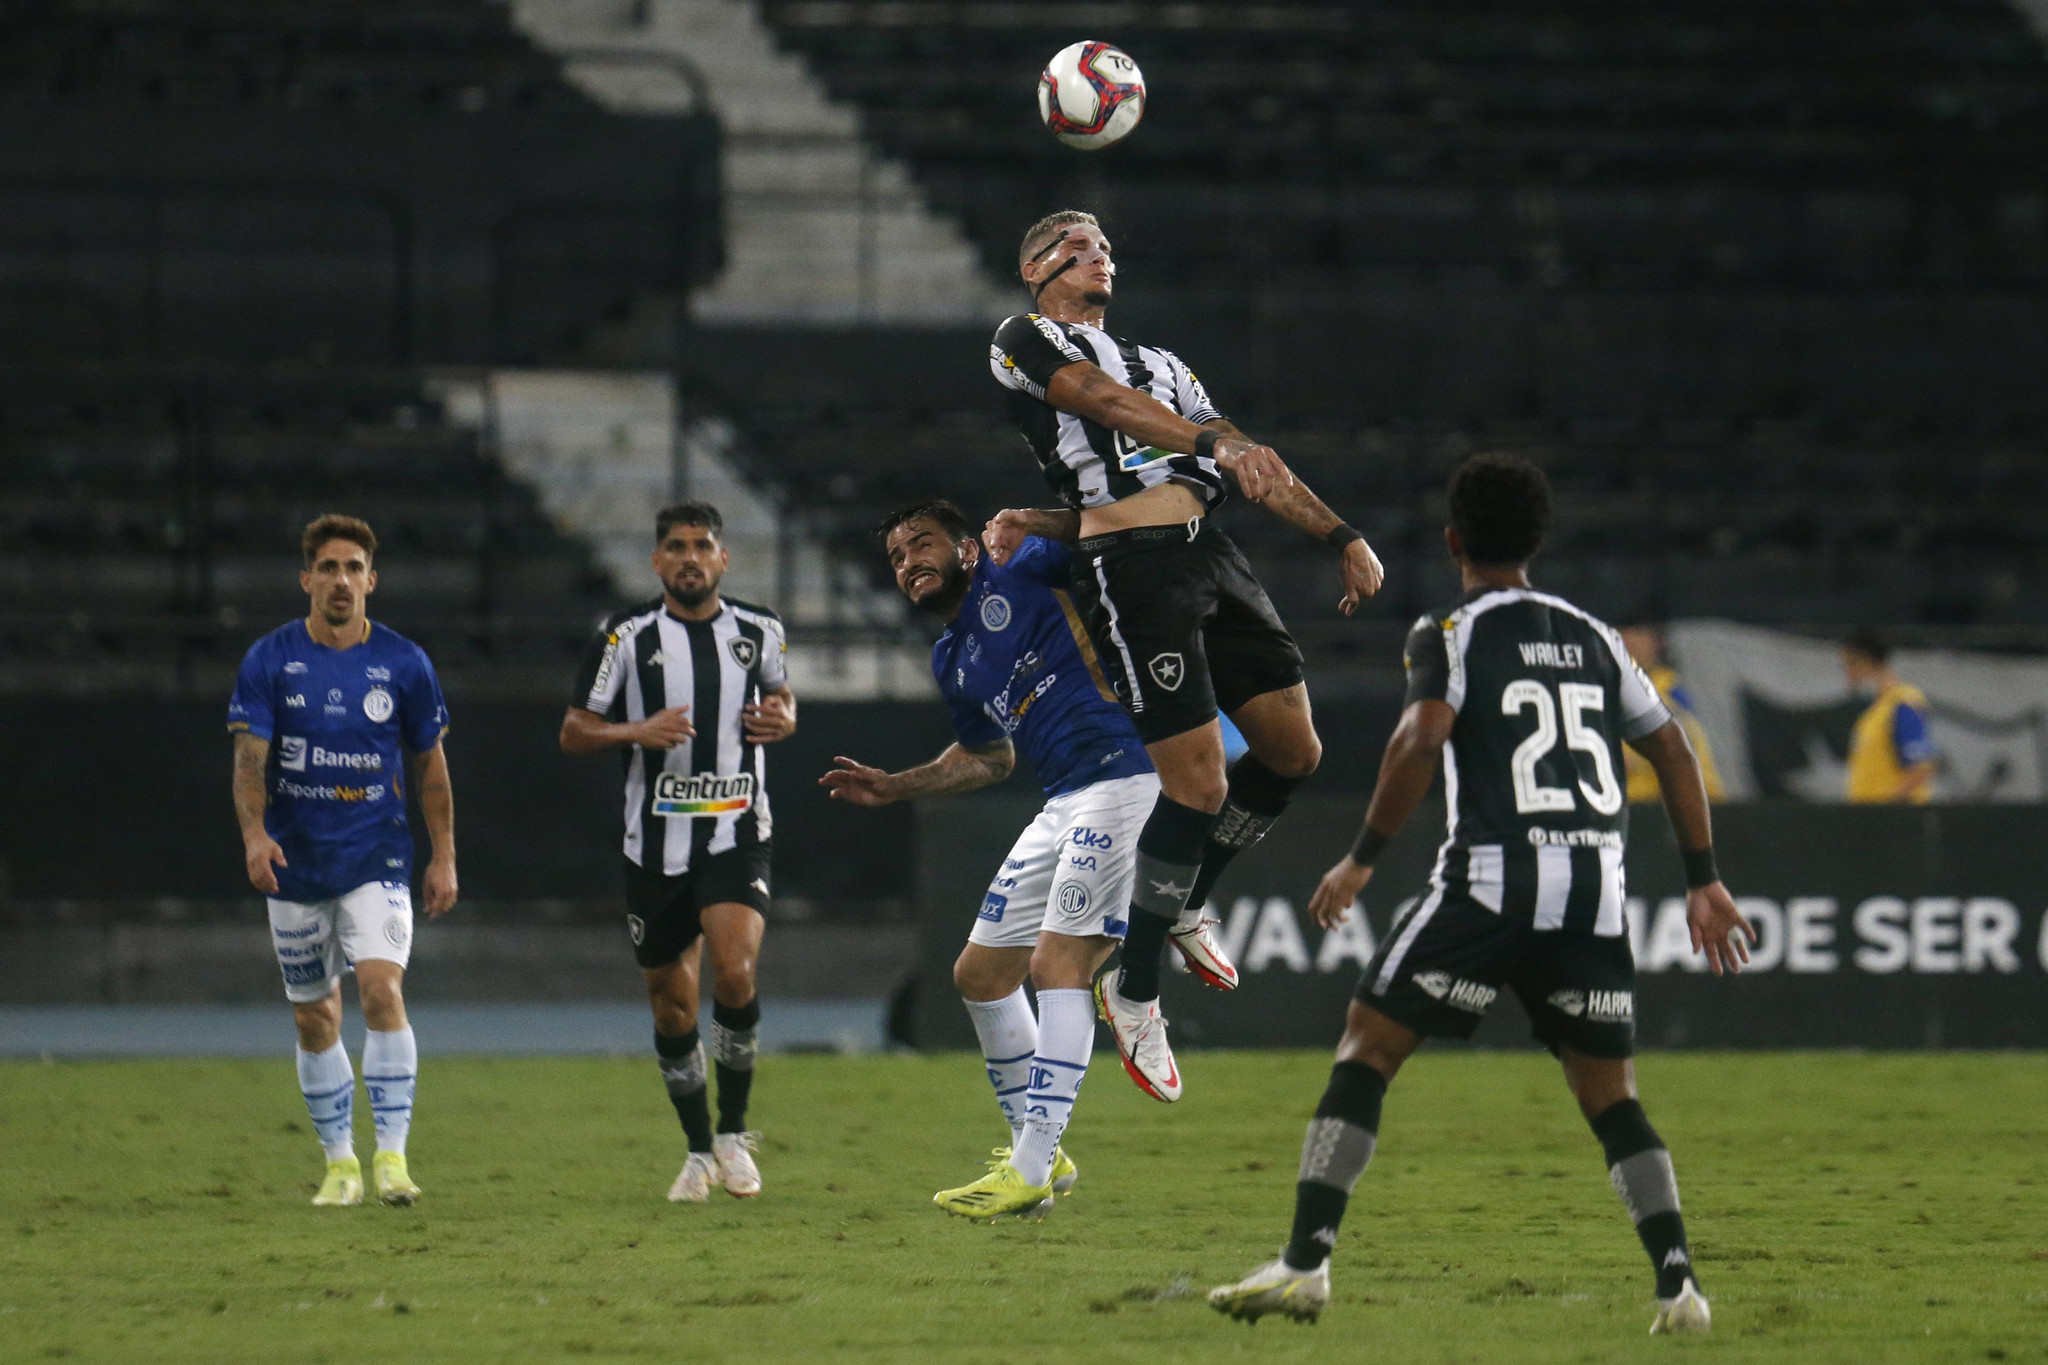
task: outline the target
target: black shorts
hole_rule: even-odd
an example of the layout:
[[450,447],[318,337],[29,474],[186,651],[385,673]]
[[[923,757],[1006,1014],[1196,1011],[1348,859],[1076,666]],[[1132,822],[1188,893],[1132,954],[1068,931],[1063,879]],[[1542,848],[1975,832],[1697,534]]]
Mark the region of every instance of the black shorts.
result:
[[1191,539],[1186,524],[1128,529],[1079,541],[1073,568],[1073,591],[1113,688],[1132,717],[1141,739],[1149,744],[1195,729],[1265,693],[1288,688],[1303,681],[1302,655],[1240,551],[1221,530],[1203,521]]
[[1469,1038],[1503,985],[1512,988],[1529,1015],[1536,1039],[1555,1054],[1561,1046],[1591,1057],[1621,1059],[1634,1055],[1633,960],[1628,935],[1598,936],[1581,931],[1535,930],[1529,921],[1506,918],[1458,893],[1433,889],[1397,921],[1367,967],[1355,998],[1425,1036]]
[[765,842],[742,846],[714,855],[699,855],[689,870],[675,877],[644,869],[629,859],[624,859],[628,927],[636,959],[643,968],[659,968],[674,962],[702,933],[701,910],[722,903],[744,904],[765,915],[769,902],[771,844]]

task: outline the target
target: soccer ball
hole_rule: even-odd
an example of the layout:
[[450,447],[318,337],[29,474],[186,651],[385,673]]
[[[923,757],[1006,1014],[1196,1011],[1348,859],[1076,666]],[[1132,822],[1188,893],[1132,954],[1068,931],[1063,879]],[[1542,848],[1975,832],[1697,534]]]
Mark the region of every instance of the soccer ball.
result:
[[1144,111],[1145,85],[1137,64],[1125,53],[1106,43],[1091,40],[1074,43],[1058,52],[1039,78],[1038,103],[1042,121],[1064,144],[1084,150],[1100,149],[1121,140],[1136,127]]

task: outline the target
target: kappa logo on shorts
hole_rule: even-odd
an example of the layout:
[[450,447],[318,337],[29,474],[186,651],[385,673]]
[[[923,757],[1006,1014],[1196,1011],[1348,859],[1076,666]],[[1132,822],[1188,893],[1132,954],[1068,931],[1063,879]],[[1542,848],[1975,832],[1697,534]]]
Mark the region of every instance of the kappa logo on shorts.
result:
[[1058,908],[1063,917],[1078,918],[1086,913],[1089,903],[1089,897],[1085,888],[1077,883],[1068,882],[1061,887],[1058,896]]
[[999,594],[991,594],[983,600],[980,609],[980,618],[984,627],[992,633],[999,633],[1007,629],[1013,618],[1013,607],[1007,598]]
[[629,913],[626,918],[630,936],[634,945],[639,946],[643,944],[646,928],[645,921],[637,915]]
[[1182,654],[1178,652],[1168,652],[1154,656],[1147,665],[1149,672],[1158,685],[1168,691],[1176,691],[1185,679],[1185,666]]
[[1443,971],[1429,971],[1416,974],[1411,978],[1415,985],[1433,998],[1453,1007],[1476,1014],[1483,1014],[1497,996],[1497,989],[1454,977]]
[[742,669],[752,669],[759,656],[757,642],[745,636],[736,636],[727,641],[728,650],[737,665]]

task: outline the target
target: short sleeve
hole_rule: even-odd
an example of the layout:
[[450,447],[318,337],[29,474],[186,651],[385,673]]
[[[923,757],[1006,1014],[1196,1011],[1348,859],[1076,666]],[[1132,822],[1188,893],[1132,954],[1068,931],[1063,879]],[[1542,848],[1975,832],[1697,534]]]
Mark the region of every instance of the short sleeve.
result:
[[781,620],[763,615],[759,621],[763,633],[762,654],[759,669],[759,680],[764,691],[777,691],[788,685],[786,631]]
[[1015,315],[1001,323],[990,346],[990,366],[996,380],[1006,388],[1043,400],[1054,373],[1070,364],[1092,361],[1093,357],[1083,350],[1052,322],[1038,315]]
[[1006,732],[988,716],[984,710],[970,698],[949,694],[947,700],[956,737],[963,746],[975,747],[995,744],[1009,739]]
[[228,708],[227,727],[230,732],[245,733],[267,742],[273,738],[275,729],[272,690],[273,680],[265,641],[259,641],[248,650],[242,663]]
[[1066,544],[1034,536],[1027,538],[1006,567],[1013,573],[1045,586],[1064,589],[1069,583],[1072,555]]
[[1177,406],[1182,416],[1188,421],[1200,425],[1223,419],[1223,414],[1218,411],[1200,381],[1179,357],[1167,353],[1174,374]]
[[1450,670],[1447,640],[1442,624],[1434,616],[1425,615],[1414,624],[1404,644],[1403,661],[1407,679],[1404,707],[1425,700],[1448,700]]
[[1932,761],[1935,755],[1925,709],[1918,705],[1902,702],[1893,710],[1892,737],[1898,761],[1902,766],[1911,766]]
[[579,668],[569,702],[571,706],[606,716],[621,697],[626,671],[626,657],[630,649],[630,635],[612,625],[599,632],[588,647]]
[[436,672],[424,651],[415,647],[415,663],[409,674],[402,699],[401,720],[406,748],[413,753],[425,753],[439,743],[449,726],[448,712]]
[[1672,715],[1649,677],[1627,652],[1617,637],[1610,645],[1615,650],[1619,669],[1619,690],[1622,737],[1628,740],[1639,739],[1661,728],[1672,720]]

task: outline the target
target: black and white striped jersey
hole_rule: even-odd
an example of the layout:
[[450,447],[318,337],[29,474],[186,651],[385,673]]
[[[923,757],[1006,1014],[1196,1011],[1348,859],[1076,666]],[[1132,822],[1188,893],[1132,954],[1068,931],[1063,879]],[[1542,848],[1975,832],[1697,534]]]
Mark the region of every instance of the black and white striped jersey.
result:
[[666,708],[686,707],[697,736],[666,751],[630,746],[625,752],[624,853],[635,865],[680,876],[695,858],[770,839],[772,824],[761,746],[745,740],[740,708],[786,683],[785,630],[775,613],[726,598],[718,615],[704,622],[678,619],[657,599],[614,613],[593,641],[578,676],[571,703],[615,722],[635,722]]
[[1434,896],[1461,894],[1497,913],[1531,920],[1537,930],[1567,929],[1607,936],[1625,933],[1623,855],[1627,826],[1623,742],[1647,735],[1671,719],[1665,705],[1614,629],[1561,598],[1529,589],[1485,589],[1470,592],[1453,610],[1420,618],[1406,640],[1407,704],[1431,698],[1449,703],[1457,713],[1443,757],[1449,828],[1431,879]]
[[1009,317],[997,330],[990,351],[991,371],[1006,391],[1010,414],[1039,462],[1047,482],[1067,507],[1101,507],[1170,480],[1187,486],[1212,510],[1229,495],[1222,471],[1213,459],[1160,451],[1082,417],[1059,411],[1044,400],[1054,373],[1068,364],[1091,361],[1119,382],[1154,398],[1199,426],[1221,418],[1198,379],[1172,352],[1128,342],[1089,324],[1056,322],[1033,313]]

